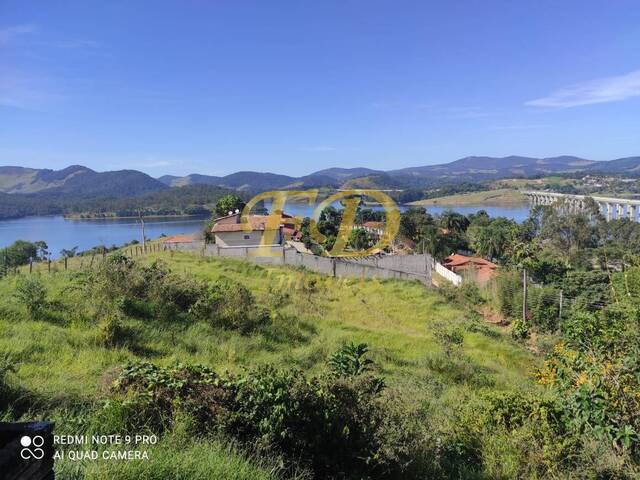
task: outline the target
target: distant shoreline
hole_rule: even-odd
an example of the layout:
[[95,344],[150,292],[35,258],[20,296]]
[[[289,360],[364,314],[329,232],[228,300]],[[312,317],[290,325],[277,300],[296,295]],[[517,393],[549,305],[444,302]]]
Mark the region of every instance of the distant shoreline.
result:
[[525,206],[527,203],[526,197],[516,189],[497,189],[492,190],[453,195],[415,201],[407,204],[411,206],[449,206],[453,207],[470,206]]
[[[66,220],[111,220],[134,219],[140,219],[139,216],[108,216],[100,217],[98,216],[84,217],[80,215],[60,215]],[[209,214],[183,214],[179,215],[143,215],[141,218],[144,219],[171,218],[206,218],[210,216]],[[21,218],[27,218],[26,216]]]

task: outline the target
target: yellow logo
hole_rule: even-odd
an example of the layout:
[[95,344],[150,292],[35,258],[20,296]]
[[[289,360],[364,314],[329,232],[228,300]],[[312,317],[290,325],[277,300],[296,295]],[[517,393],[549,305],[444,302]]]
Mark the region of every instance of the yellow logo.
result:
[[[330,256],[339,257],[359,257],[373,254],[389,246],[399,231],[400,215],[397,205],[389,196],[379,190],[359,189],[341,191],[329,196],[316,206],[310,218],[310,235],[317,243],[321,243],[327,238],[318,230],[318,223],[323,210],[339,200],[343,200],[344,208],[341,222],[336,240],[331,250],[326,253]],[[261,193],[252,198],[244,207],[240,220],[244,230],[248,232],[252,230],[249,220],[249,213],[260,201],[271,200],[271,211],[267,218],[260,246],[251,254],[255,256],[277,256],[272,247],[276,242],[276,236],[282,221],[282,216],[287,200],[291,199],[307,201],[310,206],[315,204],[320,190],[313,190],[301,191],[274,191]],[[371,198],[382,206],[386,214],[385,227],[376,244],[367,249],[355,251],[347,249],[349,236],[355,225],[355,220],[358,206],[363,198]],[[298,230],[304,218],[296,215],[292,220]]]

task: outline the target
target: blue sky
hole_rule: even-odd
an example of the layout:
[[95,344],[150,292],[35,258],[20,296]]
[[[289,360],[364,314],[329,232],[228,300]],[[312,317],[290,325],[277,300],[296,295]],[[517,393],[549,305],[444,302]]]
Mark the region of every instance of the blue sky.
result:
[[333,166],[389,169],[447,162],[469,155],[510,155],[549,156],[571,154],[599,160],[640,154],[640,4],[636,1],[387,1],[215,1],[211,0],[59,1],[0,0],[0,164],[54,169],[77,163],[99,170],[135,168],[153,175],[200,173],[220,175],[240,170],[270,171],[298,175]]

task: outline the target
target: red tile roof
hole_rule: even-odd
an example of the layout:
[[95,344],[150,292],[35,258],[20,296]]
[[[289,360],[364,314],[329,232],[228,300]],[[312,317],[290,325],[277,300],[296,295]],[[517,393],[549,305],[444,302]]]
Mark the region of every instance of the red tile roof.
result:
[[497,265],[489,261],[479,257],[473,257],[457,254],[452,254],[444,259],[443,265],[447,267],[458,267],[470,264],[474,265],[478,267],[482,266],[491,269],[496,269]]
[[163,243],[191,243],[195,241],[195,237],[192,235],[176,235],[172,236],[166,237],[163,239]]
[[376,229],[381,229],[385,228],[385,223],[383,222],[371,221],[367,221],[362,224],[362,227]]

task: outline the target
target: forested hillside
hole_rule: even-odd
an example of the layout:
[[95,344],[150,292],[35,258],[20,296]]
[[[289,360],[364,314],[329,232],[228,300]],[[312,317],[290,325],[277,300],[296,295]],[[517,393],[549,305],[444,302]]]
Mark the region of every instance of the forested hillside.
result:
[[184,187],[169,188],[139,196],[100,196],[75,194],[65,195],[47,193],[12,195],[0,193],[0,218],[15,218],[34,215],[75,215],[87,217],[116,216],[137,216],[140,211],[144,215],[174,215],[207,214],[211,212],[218,199],[230,191],[223,188],[204,185],[193,185]]

